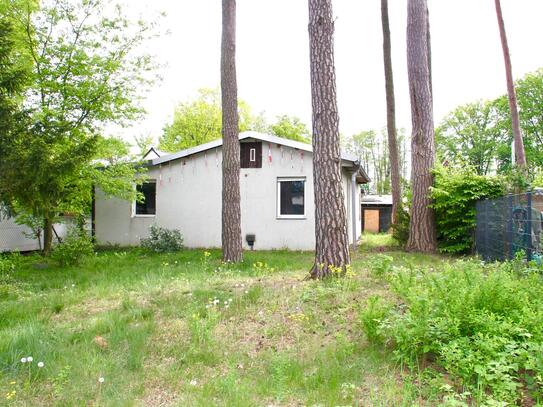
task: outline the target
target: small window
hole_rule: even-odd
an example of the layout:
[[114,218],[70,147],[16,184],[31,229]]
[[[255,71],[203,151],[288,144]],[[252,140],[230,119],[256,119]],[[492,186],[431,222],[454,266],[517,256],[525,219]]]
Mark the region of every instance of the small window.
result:
[[240,168],[262,168],[262,142],[240,142]]
[[137,192],[142,193],[144,198],[143,201],[135,201],[135,216],[154,216],[156,213],[156,180],[147,180],[142,184],[136,186]]
[[278,200],[278,212],[277,216],[280,218],[305,218],[305,178],[299,178],[295,179],[289,178],[284,179],[278,179],[277,186]]

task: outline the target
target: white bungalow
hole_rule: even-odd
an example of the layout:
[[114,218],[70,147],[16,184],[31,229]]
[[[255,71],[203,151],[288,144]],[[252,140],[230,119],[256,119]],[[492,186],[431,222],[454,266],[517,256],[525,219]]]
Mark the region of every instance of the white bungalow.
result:
[[[171,154],[162,155],[155,150],[148,154],[149,178],[144,184],[138,187],[145,197],[145,202],[130,202],[116,198],[106,197],[100,190],[96,190],[93,215],[95,236],[98,244],[138,245],[141,239],[148,235],[149,226],[154,224],[171,229],[179,229],[183,235],[185,246],[195,248],[221,247],[221,241],[222,139]],[[239,135],[241,164],[240,181],[242,234],[245,248],[248,248],[246,235],[255,235],[254,249],[274,249],[313,250],[315,245],[312,145],[254,132],[244,132]],[[342,155],[343,188],[348,218],[348,230],[350,242],[356,242],[361,234],[360,195],[359,184],[369,182],[368,176],[355,158]]]

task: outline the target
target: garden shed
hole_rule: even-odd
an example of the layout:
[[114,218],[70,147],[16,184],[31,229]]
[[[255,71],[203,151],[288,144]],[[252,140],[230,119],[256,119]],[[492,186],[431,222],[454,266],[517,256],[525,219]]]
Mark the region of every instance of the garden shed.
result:
[[362,229],[364,232],[377,233],[385,233],[389,231],[392,221],[392,195],[362,195],[361,200],[361,215]]

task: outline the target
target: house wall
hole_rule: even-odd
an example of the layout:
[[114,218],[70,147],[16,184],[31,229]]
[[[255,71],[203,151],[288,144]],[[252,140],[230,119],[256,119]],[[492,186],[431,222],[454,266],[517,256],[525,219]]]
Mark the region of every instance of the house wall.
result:
[[[32,231],[28,226],[20,225],[15,222],[15,218],[11,217],[0,218],[0,252],[22,251],[20,252],[40,250],[43,245],[43,236],[39,241],[35,238],[32,237]],[[58,223],[54,224],[55,231],[61,239],[67,234],[68,225],[65,223],[70,221],[65,218],[64,223]],[[53,238],[53,245],[57,242],[55,235]]]
[[[169,228],[179,229],[183,235],[186,247],[221,247],[221,193],[222,189],[221,160],[221,147],[151,168],[147,176],[157,180],[156,217],[132,216],[132,203],[115,198],[108,198],[98,190],[96,196],[96,239],[101,244],[137,245],[142,237],[147,237],[149,226],[154,223]],[[244,248],[248,248],[245,238],[246,234],[256,234],[255,249],[270,249],[313,250],[315,245],[314,228],[314,199],[312,165],[312,154],[287,147],[262,143],[262,168],[240,169],[240,180],[242,232]],[[305,217],[301,219],[281,219],[277,217],[277,177],[305,177]],[[350,216],[350,175],[344,174],[343,181],[349,220],[349,238],[352,238]],[[272,160],[268,161],[270,147]]]

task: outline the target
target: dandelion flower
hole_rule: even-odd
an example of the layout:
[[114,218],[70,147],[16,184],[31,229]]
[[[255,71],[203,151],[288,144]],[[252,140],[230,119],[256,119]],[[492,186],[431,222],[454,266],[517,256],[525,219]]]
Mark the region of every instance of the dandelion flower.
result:
[[190,385],[195,386],[198,384],[196,380],[194,380],[194,379],[190,381]]
[[40,368],[44,367],[44,362],[40,362],[42,361],[38,362],[37,366]]
[[98,382],[100,383],[104,383],[105,380],[104,377],[99,377]]
[[247,290],[246,289],[244,293],[247,294],[250,292]]
[[28,356],[26,359],[28,363],[29,361],[29,363],[33,361],[33,360],[32,356]]
[[27,358],[24,358],[24,356],[21,360],[21,364],[22,362],[23,364],[27,362]]

